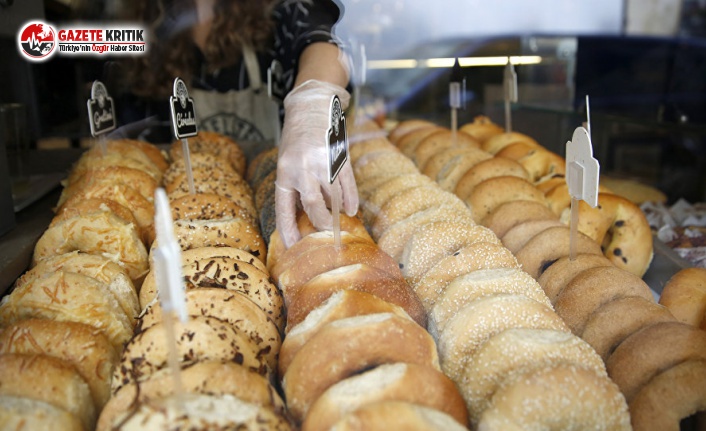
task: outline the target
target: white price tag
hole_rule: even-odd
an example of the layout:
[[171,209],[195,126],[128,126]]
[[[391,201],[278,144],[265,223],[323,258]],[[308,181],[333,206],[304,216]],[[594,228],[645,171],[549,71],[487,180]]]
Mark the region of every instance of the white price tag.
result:
[[598,160],[593,157],[593,150],[590,136],[587,130],[582,127],[577,127],[574,132],[571,141],[566,142],[566,180],[571,197],[578,200],[583,200],[592,207],[596,207],[598,203],[598,190],[600,166]]

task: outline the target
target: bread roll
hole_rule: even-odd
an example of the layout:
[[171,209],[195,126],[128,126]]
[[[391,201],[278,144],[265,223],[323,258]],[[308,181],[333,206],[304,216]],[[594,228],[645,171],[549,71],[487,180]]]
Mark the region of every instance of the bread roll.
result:
[[0,396],[8,396],[31,399],[48,403],[73,415],[78,419],[86,430],[93,429],[96,419],[96,411],[88,385],[71,364],[50,356],[40,355],[4,354],[0,358]]
[[115,297],[105,284],[87,276],[59,270],[24,285],[4,298],[0,307],[0,326],[7,326],[21,320],[33,318],[82,323],[93,327],[103,332],[118,350],[132,336],[134,321],[123,311]]
[[659,302],[670,310],[673,315],[680,321],[688,324],[706,329],[706,269],[702,268],[688,268],[679,271],[668,280],[663,289]]
[[457,156],[446,162],[437,174],[436,179],[442,189],[453,193],[462,177],[471,169],[478,164],[492,157],[487,153],[479,150],[474,152],[468,152]]
[[466,200],[477,185],[486,180],[491,178],[503,176],[513,176],[527,180],[529,179],[529,174],[519,163],[513,160],[497,157],[493,157],[480,162],[473,166],[460,177],[453,192],[463,200]]
[[532,185],[529,181],[513,176],[502,176],[487,179],[475,186],[465,202],[471,207],[474,222],[479,223],[498,206],[506,202],[521,200],[527,200],[541,203],[545,203],[544,195]]
[[185,195],[170,202],[173,220],[206,220],[230,218],[243,218],[255,222],[252,213],[239,205],[228,198],[212,193],[199,193],[191,195]]
[[524,134],[517,132],[505,132],[507,133],[497,134],[483,142],[482,149],[494,155],[507,146],[517,142],[521,142],[536,148],[541,147],[534,139]]
[[471,161],[464,164],[468,167],[487,159],[493,157],[486,152],[478,148],[462,147],[449,147],[439,152],[429,159],[420,169],[423,174],[434,180],[439,180],[439,175],[446,166],[451,166],[464,160]]
[[500,245],[489,242],[477,242],[461,248],[455,252],[443,258],[430,268],[413,287],[428,312],[430,311],[451,281],[458,277],[478,270],[500,268],[520,268],[514,256],[505,248]]
[[440,130],[428,136],[424,139],[407,155],[412,158],[415,163],[418,167],[423,167],[430,158],[444,149],[451,147],[480,148],[479,141],[467,134],[461,131],[456,132],[455,141],[451,130]]
[[2,395],[0,398],[0,423],[5,429],[19,431],[47,430],[62,431],[70,431],[83,430],[84,428],[79,419],[74,415],[65,410],[43,401],[36,400],[29,398]]
[[364,370],[384,363],[401,362],[411,363],[438,368],[438,357],[434,341],[424,329],[414,322],[390,313],[381,313],[343,319],[327,324],[303,346],[290,365],[282,381],[282,385],[290,412],[295,420],[302,421],[313,402],[328,388],[335,383]]
[[460,127],[460,130],[472,136],[481,142],[483,142],[496,135],[502,134],[505,130],[498,125],[492,122],[492,120],[486,116],[479,115],[474,118],[473,122],[465,124]]
[[454,383],[442,373],[434,368],[415,364],[399,363],[381,365],[373,369],[338,382],[327,389],[314,403],[308,413],[302,427],[304,431],[328,430],[345,415],[369,404],[382,401],[404,401],[441,411],[451,416],[461,425],[465,425],[468,419],[464,402]]
[[393,429],[412,431],[459,431],[467,429],[448,415],[436,410],[416,404],[398,401],[384,401],[366,405],[346,415],[330,428],[333,431],[383,431]]
[[377,187],[370,195],[368,199],[362,203],[362,208],[365,221],[369,224],[377,217],[384,204],[397,194],[409,189],[416,187],[432,185],[432,180],[425,176],[418,173],[409,174],[392,177],[382,184]]
[[432,122],[426,120],[416,119],[410,119],[398,123],[389,133],[388,138],[395,145],[399,139],[403,136],[409,133],[414,130],[424,128],[437,126]]
[[99,183],[108,184],[123,184],[139,192],[143,197],[149,201],[153,201],[155,192],[158,185],[157,181],[150,175],[144,171],[132,168],[120,166],[110,166],[97,169],[87,170],[81,177],[76,179],[74,183],[68,184],[64,188],[56,206],[61,207],[69,198],[78,193],[83,189]]
[[392,303],[366,292],[354,290],[341,290],[332,294],[317,307],[310,311],[303,321],[289,329],[281,348],[279,360],[279,375],[283,376],[286,372],[289,365],[297,353],[306,342],[328,323],[345,318],[380,313],[392,313],[398,316],[411,319],[404,309]]
[[224,246],[240,248],[254,255],[262,261],[266,263],[266,247],[257,226],[246,219],[240,218],[227,218],[214,220],[178,220],[174,222],[174,234],[182,250],[200,247],[220,247]]
[[0,335],[0,354],[14,353],[28,355],[44,355],[53,357],[73,366],[88,385],[96,411],[100,411],[110,397],[110,382],[113,370],[118,361],[118,354],[115,349],[101,332],[90,326],[79,323],[29,319],[20,321],[10,326],[6,327]]
[[521,223],[538,220],[556,220],[558,219],[545,204],[533,201],[523,200],[516,200],[503,203],[497,207],[481,220],[480,224],[492,230],[499,238],[503,238],[506,233],[515,226]]
[[[241,175],[245,175],[246,169],[246,157],[239,145],[234,140],[227,136],[213,131],[201,130],[196,136],[189,138],[188,142],[190,153],[207,153],[212,154],[218,158],[225,160]],[[173,160],[178,160],[183,158],[183,146],[181,140],[174,141],[170,148],[170,155]]]
[[288,328],[293,327],[303,320],[308,314],[334,293],[343,290],[352,290],[370,293],[386,301],[401,307],[418,323],[422,326],[426,326],[426,313],[421,303],[409,286],[400,275],[391,275],[380,269],[366,264],[354,264],[337,268],[323,273],[313,278],[299,288],[288,304],[288,313],[287,318]]
[[[189,394],[197,393],[220,396],[225,395],[232,395],[244,402],[273,409],[275,413],[282,415],[285,410],[283,401],[269,382],[263,377],[234,362],[202,361],[185,367],[180,370],[181,388],[184,393]],[[122,387],[116,392],[102,411],[96,427],[96,431],[109,431],[117,418],[129,411],[136,405],[153,400],[158,400],[173,395],[173,378],[170,368],[165,368],[139,383],[132,382]]]
[[551,227],[564,227],[565,225],[555,219],[545,219],[541,220],[534,220],[522,222],[509,229],[501,239],[504,246],[513,253],[516,254],[528,241],[541,232]]
[[569,256],[562,257],[546,269],[538,279],[538,281],[553,304],[555,303],[560,293],[571,280],[582,271],[590,268],[611,266],[611,262],[602,255],[594,254],[578,254],[573,261]]

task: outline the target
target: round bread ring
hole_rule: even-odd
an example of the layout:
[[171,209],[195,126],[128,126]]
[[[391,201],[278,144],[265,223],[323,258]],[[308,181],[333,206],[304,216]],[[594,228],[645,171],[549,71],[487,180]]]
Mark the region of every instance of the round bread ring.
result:
[[18,397],[6,395],[0,395],[0,421],[8,430],[36,430],[69,431],[82,430],[83,426],[81,422],[74,414],[46,402],[23,397]]
[[[242,293],[258,305],[268,317],[272,319],[281,331],[284,327],[284,303],[281,292],[271,281],[267,273],[260,271],[254,266],[245,262],[228,257],[212,257],[190,263],[182,266],[182,271],[187,289],[208,288],[217,288]],[[146,279],[140,293],[140,303],[144,309],[157,297],[157,287],[153,278]]]
[[59,207],[56,214],[50,223],[50,227],[61,221],[71,218],[85,215],[86,214],[98,212],[111,212],[126,222],[137,226],[137,222],[132,212],[126,207],[110,199],[98,198],[90,198],[88,199],[79,199],[72,201],[70,206],[63,205],[60,209]]
[[245,177],[244,177],[251,186],[255,187],[260,183],[263,178],[271,172],[276,170],[278,158],[278,147],[274,147],[267,150],[260,152],[248,165]]
[[417,364],[439,369],[438,357],[435,343],[427,331],[414,322],[390,313],[374,314],[341,319],[326,325],[303,346],[294,358],[282,380],[282,385],[289,410],[296,422],[301,422],[312,404],[330,386],[362,371],[386,363],[401,362]]
[[[372,194],[376,192],[378,187],[390,180],[399,177],[395,175],[380,174],[380,175],[363,179],[357,180],[357,184],[359,195],[360,204],[362,205],[369,200]],[[418,173],[416,174],[404,174],[407,175],[419,175]]]
[[581,337],[592,346],[599,355],[606,361],[618,345],[633,333],[644,327],[655,323],[676,321],[668,309],[642,297],[631,296],[617,299],[604,304],[590,315],[584,327]]
[[138,160],[115,153],[109,153],[104,156],[98,153],[93,153],[85,152],[72,167],[65,184],[69,185],[79,180],[88,171],[118,166],[130,168],[142,171],[148,173],[159,184],[162,180],[162,172],[153,164],[147,160]]
[[414,154],[416,147],[425,139],[438,131],[449,130],[439,126],[434,126],[432,127],[424,127],[413,130],[401,137],[395,144],[399,148],[402,153],[411,158]]
[[584,270],[596,267],[605,267],[612,266],[612,263],[602,255],[592,254],[577,254],[576,258],[572,261],[568,256],[562,257],[546,269],[538,279],[539,283],[552,303],[556,303],[557,298],[566,285],[577,275]]
[[381,151],[400,152],[398,148],[385,138],[380,137],[354,143],[349,145],[349,154],[351,158],[351,161],[354,165],[358,160],[358,159],[364,155],[372,152]]
[[494,154],[496,157],[509,159],[517,161],[528,155],[532,150],[537,148],[525,142],[514,142],[502,148],[501,150]]
[[275,184],[277,173],[276,171],[272,171],[266,176],[265,176],[255,190],[254,198],[255,208],[261,208],[269,195],[275,192],[276,184]]
[[[515,255],[519,263],[522,265],[523,269],[536,279],[553,263],[560,258],[569,255],[569,228],[565,226],[558,227],[550,227],[542,231],[530,239]],[[577,254],[581,253],[592,254],[601,254],[601,247],[593,240],[579,232],[576,243],[576,250]]]
[[134,281],[144,276],[148,268],[147,252],[138,234],[135,226],[109,212],[87,214],[77,217],[73,217],[59,222],[48,228],[39,239],[35,247],[32,267],[40,260],[53,256],[63,254],[77,250],[93,254],[100,254],[111,257],[111,259],[121,263],[126,269],[130,277]]
[[464,222],[440,221],[426,224],[413,234],[407,242],[401,256],[399,264],[402,274],[409,283],[414,285],[422,278],[424,274],[442,259],[452,254],[465,246],[478,242],[486,242],[500,244],[500,240],[496,237],[494,233],[485,227]]
[[456,196],[451,193],[443,191],[435,186],[421,186],[405,190],[397,194],[384,204],[378,215],[373,222],[371,229],[371,236],[375,239],[379,239],[384,232],[397,222],[411,216],[416,213],[432,207],[446,204],[453,205],[460,201]]
[[490,406],[493,395],[506,381],[515,381],[518,376],[533,371],[562,364],[573,365],[591,370],[603,378],[608,377],[602,360],[584,340],[570,333],[552,330],[516,328],[504,331],[492,337],[482,345],[468,362],[464,371],[464,384],[460,389],[465,399],[472,425],[476,428],[484,410]]
[[537,282],[525,272],[517,268],[500,268],[494,269],[477,270],[456,278],[447,285],[443,293],[439,296],[430,313],[430,317],[433,322],[433,327],[439,332],[443,332],[449,320],[466,305],[480,298],[497,294],[521,294],[551,308],[550,302]]
[[[242,175],[246,174],[246,158],[244,153],[238,144],[232,139],[225,135],[211,131],[201,130],[196,136],[189,138],[188,142],[190,155],[196,153],[209,153],[214,155],[220,159],[226,159],[235,170],[235,171]],[[183,159],[183,147],[181,139],[172,143],[170,149],[170,155],[173,160]]]
[[468,171],[479,163],[493,157],[479,149],[477,152],[470,152],[454,157],[447,162],[437,174],[436,179],[442,189],[453,193],[459,181]]
[[[204,193],[212,193],[227,198],[235,203],[246,211],[251,219],[257,219],[257,212],[253,198],[252,190],[244,181],[237,183],[226,181],[211,180],[213,181],[200,181],[195,183],[195,193],[199,194]],[[179,183],[179,187],[171,191],[167,191],[170,202],[185,196],[190,196],[188,185],[185,181],[180,183],[181,179],[176,179]],[[183,178],[186,179],[184,174]]]
[[[190,156],[191,167],[194,174],[199,173],[205,178],[211,175],[217,175],[221,174],[230,175],[238,175],[238,172],[231,166],[229,162],[210,153],[191,153]],[[186,166],[183,157],[173,161],[170,165],[168,170],[164,172],[163,184],[168,187],[178,177],[186,174]]]
[[[266,379],[238,364],[232,362],[204,361],[184,366],[180,372],[183,393],[200,393],[212,395],[232,395],[245,402],[265,407],[272,407],[277,414],[283,414],[285,410],[284,403],[273,387]],[[96,427],[96,431],[111,431],[111,426],[119,416],[131,410],[134,406],[153,399],[160,399],[173,394],[173,378],[169,369],[165,368],[139,383],[132,382],[122,387],[116,392],[102,411]]]
[[498,134],[486,140],[482,144],[482,149],[494,155],[507,146],[519,142],[524,143],[534,148],[541,148],[541,145],[534,139],[524,134],[516,132]]
[[107,338],[98,330],[90,326],[73,322],[66,322],[31,319],[26,319],[5,328],[0,334],[0,354],[44,355],[54,357],[72,365],[88,385],[96,411],[100,411],[106,403],[110,397],[110,382],[114,367],[117,363],[119,358],[118,354]]
[[376,190],[371,193],[369,197],[361,206],[363,212],[364,220],[368,225],[372,223],[379,213],[384,204],[397,194],[409,189],[422,186],[435,186],[432,180],[425,176],[418,173],[390,177],[386,182],[379,185]]
[[318,306],[310,311],[304,320],[288,329],[286,336],[280,350],[278,369],[280,376],[284,376],[289,366],[297,353],[308,340],[327,324],[331,322],[345,318],[380,313],[392,313],[401,317],[411,319],[404,309],[373,294],[363,291],[345,289],[334,292]]
[[407,283],[400,277],[391,276],[383,271],[365,264],[354,264],[337,268],[319,275],[303,285],[288,304],[287,325],[289,329],[299,324],[316,308],[332,295],[342,290],[352,290],[370,293],[386,301],[399,306],[405,310],[409,316],[421,326],[426,328],[427,318],[426,313],[421,303]]
[[659,300],[660,304],[668,308],[671,313],[680,321],[695,326],[705,328],[706,320],[706,269],[702,268],[687,268],[679,271],[668,280],[664,287]]
[[525,200],[516,200],[503,203],[498,206],[481,220],[480,224],[490,229],[501,239],[511,228],[517,225],[528,221],[541,220],[559,220],[545,204],[533,201]]
[[554,174],[543,178],[536,182],[535,181],[535,186],[541,191],[546,194],[554,188],[562,184],[566,184],[566,180],[565,175],[559,174]]
[[263,238],[267,241],[269,241],[273,233],[276,229],[276,221],[275,198],[275,194],[274,192],[268,196],[259,212],[260,226]]
[[266,247],[257,226],[246,219],[234,217],[230,218],[209,220],[175,220],[174,225],[175,236],[182,250],[187,250],[200,247],[220,247],[225,246],[239,248],[255,256],[263,262],[266,262]]
[[474,118],[473,122],[462,125],[459,130],[470,135],[479,141],[483,142],[494,136],[504,133],[504,129],[493,122],[489,117],[483,115],[479,115]]
[[[339,222],[341,232],[347,232],[347,233],[368,241],[373,242],[364,225],[357,216],[351,217],[341,212]],[[268,247],[267,265],[269,269],[275,266],[279,258],[286,250],[282,241],[279,232],[275,230],[272,235]],[[300,233],[303,238],[312,233],[318,232],[311,222],[307,214],[303,211],[298,211],[297,216],[297,225]]]
[[[75,194],[62,205],[67,208],[76,206],[76,202],[87,199],[95,198],[100,199],[106,199],[114,201],[130,210],[133,215],[147,246],[155,239],[154,225],[155,209],[154,204],[146,199],[136,190],[124,184],[96,183],[82,189],[81,191]],[[63,212],[62,206],[57,212]]]
[[4,298],[0,307],[0,325],[7,326],[24,319],[36,318],[64,322],[68,321],[86,324],[104,333],[118,350],[132,336],[134,319],[129,317],[121,307],[116,298],[107,285],[87,276],[59,270],[21,286]]
[[480,143],[469,135],[460,131],[456,135],[456,142],[453,141],[453,131],[444,129],[435,132],[423,139],[413,151],[414,152],[405,154],[412,159],[418,167],[424,166],[429,159],[439,152],[447,148],[453,147],[480,148]]
[[398,175],[418,173],[418,170],[412,161],[400,153],[388,151],[378,151],[373,153],[369,153],[359,158],[353,168],[356,180],[378,176],[386,172],[394,172]]
[[439,174],[443,169],[452,159],[465,154],[471,154],[471,157],[479,162],[490,158],[492,156],[478,148],[470,147],[449,147],[444,149],[443,149],[428,159],[424,165],[419,167],[421,172],[433,180],[436,180]]
[[80,192],[84,188],[99,183],[108,184],[124,184],[139,192],[145,198],[152,203],[158,184],[154,178],[144,171],[132,168],[121,166],[110,166],[97,169],[88,170],[78,179],[74,183],[68,184],[63,190],[56,206],[60,207],[68,199],[75,194]]
[[632,296],[638,296],[650,301],[654,301],[649,286],[638,276],[612,266],[590,268],[578,273],[560,292],[555,305],[555,310],[564,320],[576,335],[582,335],[586,323],[592,313],[596,311],[603,305],[617,299]]
[[467,199],[477,185],[486,180],[491,178],[503,176],[513,176],[527,180],[529,179],[529,175],[522,165],[513,160],[497,157],[492,157],[476,164],[469,169],[459,178],[455,188],[453,192],[463,200]]
[[245,402],[239,398],[229,394],[215,395],[199,393],[191,393],[168,397],[150,399],[136,406],[133,410],[126,414],[118,416],[110,426],[110,430],[133,431],[140,431],[145,429],[156,430],[200,430],[257,430],[288,431],[292,429],[291,423],[285,416],[278,414],[271,408]]
[[[200,316],[191,316],[187,322],[183,323],[176,319],[173,323],[178,356],[181,366],[209,360],[234,363],[242,365],[249,370],[265,377],[272,377],[272,371],[268,367],[265,359],[257,356],[258,348],[248,335],[238,330],[229,324],[218,319]],[[126,345],[121,355],[120,362],[113,375],[112,388],[116,392],[123,386],[132,382],[141,382],[158,371],[167,367],[168,347],[166,342],[167,334],[164,323],[160,322],[134,336]]]
[[[302,255],[317,248],[326,246],[330,247],[336,244],[333,231],[317,231],[307,235],[293,245],[277,258],[273,265],[268,267],[270,274],[275,281],[278,281],[282,273],[291,268],[296,268],[295,264]],[[340,236],[340,246],[349,244],[365,242],[371,243],[367,239],[342,230]]]
[[410,216],[391,225],[378,239],[377,243],[380,248],[393,258],[396,262],[400,263],[405,246],[414,233],[421,227],[430,223],[439,221],[458,222],[462,222],[470,225],[474,224],[467,207],[462,202],[457,200],[452,203],[435,206],[429,208],[415,213]]
[[196,261],[210,258],[223,257],[227,257],[248,263],[249,264],[254,266],[262,272],[267,273],[267,269],[262,261],[252,254],[242,249],[231,247],[201,247],[199,248],[183,251],[182,250],[181,256],[183,265],[189,264]]
[[199,193],[192,195],[185,195],[170,202],[173,220],[206,220],[230,218],[238,218],[250,219],[253,223],[255,220],[250,212],[228,198],[212,193]]
[[383,431],[390,430],[423,431],[436,431],[440,430],[451,431],[462,431],[467,429],[465,425],[461,425],[454,419],[448,415],[437,410],[408,402],[398,401],[383,401],[370,404],[367,404],[344,416],[329,429],[333,431]]
[[425,120],[417,119],[413,119],[409,120],[406,120],[399,123],[389,132],[388,138],[391,143],[396,144],[401,137],[409,133],[414,130],[422,128],[434,127],[438,127],[433,122]]
[[554,227],[565,227],[565,225],[556,219],[542,219],[538,220],[533,220],[522,222],[514,226],[505,233],[502,238],[502,244],[510,251],[515,254],[530,240],[536,235],[549,228]]
[[557,154],[542,148],[534,148],[525,155],[517,160],[528,172],[533,183],[538,181],[542,178],[555,175],[565,175],[566,163],[565,159]]
[[674,366],[660,373],[645,384],[629,404],[633,429],[652,429],[668,431],[679,431],[681,420],[698,413],[706,411],[706,361],[700,360],[690,360]]
[[527,200],[542,203],[546,202],[543,194],[538,190],[528,181],[518,177],[512,176],[503,176],[486,179],[477,185],[465,201],[471,209],[474,220],[478,223],[489,214],[497,207],[503,203],[518,200]]
[[685,361],[692,360],[706,360],[706,332],[680,322],[660,322],[643,328],[629,336],[619,345],[608,359],[606,365],[610,377],[620,388],[629,404],[642,387],[660,372]]
[[[618,430],[627,431],[631,430],[630,417],[625,400],[615,384],[607,378],[601,378],[595,371],[569,364],[562,364],[530,372],[519,376],[514,380],[503,385],[494,395],[489,407],[482,414],[478,429],[483,430],[509,430],[556,429],[576,431],[590,429]],[[531,398],[534,402],[526,402]]]
[[[107,149],[109,153],[114,151],[122,154],[125,153],[132,154],[134,148],[145,154],[150,161],[163,173],[170,166],[165,156],[158,147],[150,143],[141,140],[125,139],[120,139],[118,140],[110,140],[107,144]],[[97,151],[98,149],[95,145],[90,151]]]
[[618,267],[626,270],[640,277],[644,275],[651,262],[653,256],[652,237],[651,229],[644,214],[640,208],[628,200],[619,196],[605,193],[599,193],[598,200],[598,206],[594,209],[581,200],[579,207],[579,223],[578,230],[587,235],[603,246],[605,256]]
[[96,411],[88,385],[72,365],[60,359],[40,354],[31,355],[15,354],[3,354],[0,358],[0,396],[10,396],[26,398],[45,402],[69,412],[78,418],[86,430],[93,429],[96,419]]
[[399,363],[381,364],[373,369],[337,382],[326,390],[311,406],[302,427],[302,431],[325,431],[347,414],[365,405],[383,401],[404,401],[431,408],[449,415],[460,424],[467,424],[468,417],[464,402],[453,381],[434,368],[415,364]]
[[451,281],[460,276],[480,270],[499,268],[520,268],[514,256],[505,248],[495,243],[479,241],[463,247],[442,259],[429,269],[417,283],[413,285],[415,292],[422,302],[426,310],[430,312]]
[[[252,194],[252,190],[247,182],[240,174],[229,168],[222,171],[203,166],[192,169],[192,175],[196,187],[200,183],[210,183],[212,188],[216,188],[215,184],[222,182],[232,183],[241,187]],[[177,190],[184,191],[188,191],[188,177],[186,172],[174,172],[170,174],[170,182],[165,183],[165,189],[168,194],[176,194]]]
[[126,270],[119,264],[104,256],[73,251],[68,253],[51,257],[40,261],[30,270],[24,273],[15,283],[15,288],[59,270],[87,276],[105,284],[107,288],[115,297],[123,311],[128,315],[130,319],[135,319],[139,313],[140,307],[136,289]]
[[[185,291],[186,308],[188,316],[200,316],[216,318],[232,325],[240,332],[247,334],[258,347],[258,356],[266,358],[269,367],[273,370],[277,369],[278,354],[282,342],[278,327],[256,303],[246,295],[236,291],[217,288],[198,288]],[[144,309],[137,322],[134,334],[139,334],[150,327],[163,321],[162,305],[155,299]]]
[[437,338],[437,345],[444,373],[460,386],[464,386],[464,370],[476,351],[481,347],[484,342],[496,334],[513,328],[548,329],[566,332],[570,331],[561,318],[549,307],[523,295],[503,294],[498,294],[481,298],[468,304],[449,320],[444,330]]

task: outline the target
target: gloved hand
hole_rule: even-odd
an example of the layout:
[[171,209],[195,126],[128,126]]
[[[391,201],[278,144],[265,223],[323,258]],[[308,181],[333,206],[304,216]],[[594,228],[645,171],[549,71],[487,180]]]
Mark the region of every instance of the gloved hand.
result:
[[326,207],[333,193],[341,193],[342,208],[348,216],[354,216],[358,209],[358,193],[350,161],[346,161],[336,180],[340,186],[334,189],[328,180],[327,131],[330,125],[329,113],[332,95],[337,94],[344,110],[349,104],[350,96],[346,90],[340,86],[317,80],[310,80],[301,84],[290,92],[284,100],[285,118],[279,151],[275,196],[276,224],[285,247],[289,248],[301,238],[296,221],[297,207],[299,203],[315,227],[320,230],[331,230],[333,226],[331,211]]

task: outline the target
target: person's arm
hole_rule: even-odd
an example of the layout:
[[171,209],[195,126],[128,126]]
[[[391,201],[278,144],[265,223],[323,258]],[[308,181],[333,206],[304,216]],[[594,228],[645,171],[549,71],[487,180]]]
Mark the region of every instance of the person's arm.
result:
[[294,87],[296,87],[308,80],[313,79],[328,82],[342,87],[346,87],[349,81],[348,67],[347,63],[338,46],[334,44],[325,42],[315,42],[304,49],[299,59],[299,69],[296,76]]

